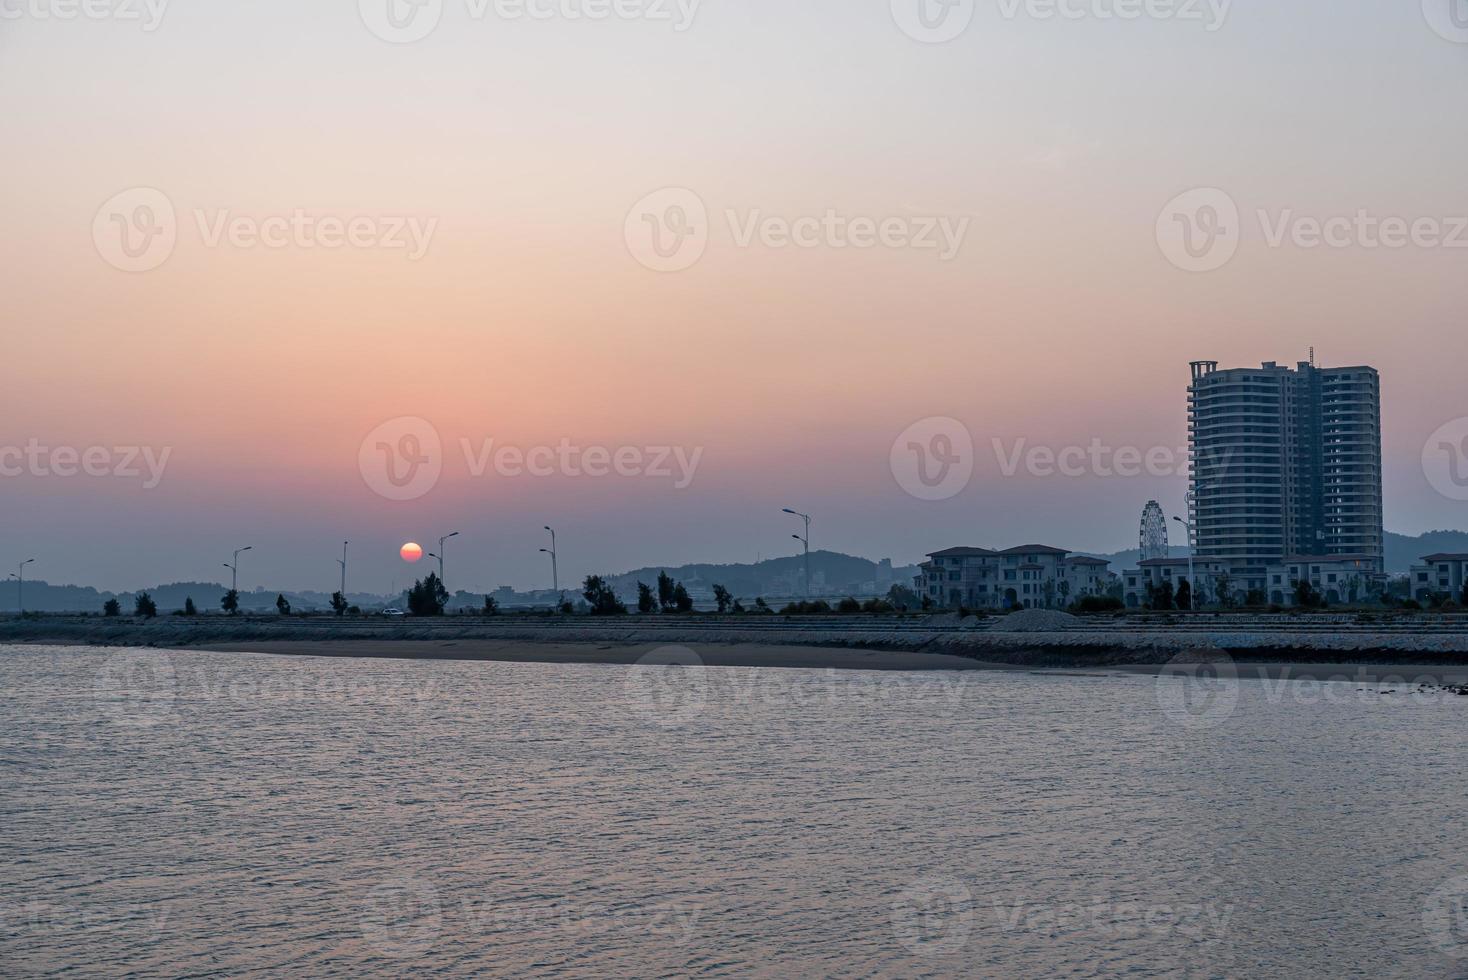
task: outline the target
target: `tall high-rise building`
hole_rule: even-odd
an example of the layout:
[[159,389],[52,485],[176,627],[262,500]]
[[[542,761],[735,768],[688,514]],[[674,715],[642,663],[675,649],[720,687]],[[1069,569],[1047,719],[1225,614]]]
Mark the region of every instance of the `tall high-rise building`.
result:
[[1367,558],[1377,572],[1385,570],[1381,466],[1380,383],[1378,372],[1370,367],[1317,368],[1312,362],[1300,362],[1294,370],[1267,361],[1258,369],[1219,369],[1217,361],[1194,361],[1189,396],[1189,431],[1197,554],[1227,561],[1238,588],[1266,588],[1266,568],[1290,557],[1349,555]]

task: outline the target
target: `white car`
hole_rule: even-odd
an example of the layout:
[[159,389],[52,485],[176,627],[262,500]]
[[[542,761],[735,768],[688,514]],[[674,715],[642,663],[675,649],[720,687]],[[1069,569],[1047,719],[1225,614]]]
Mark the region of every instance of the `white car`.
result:
[[393,607],[389,607],[382,610],[381,615],[388,617],[404,617],[405,613],[400,609]]

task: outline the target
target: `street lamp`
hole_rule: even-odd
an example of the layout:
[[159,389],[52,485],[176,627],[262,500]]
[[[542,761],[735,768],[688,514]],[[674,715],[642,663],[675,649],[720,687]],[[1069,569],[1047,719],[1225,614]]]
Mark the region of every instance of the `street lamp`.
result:
[[347,552],[349,541],[343,541],[343,557],[338,562],[341,567],[341,594],[344,600],[346,595]]
[[232,582],[231,591],[237,593],[237,571],[239,556],[242,553],[253,549],[251,545],[243,548],[238,549],[233,552],[233,563],[223,563],[224,567],[230,568],[232,572]]
[[1185,496],[1190,520],[1173,515],[1173,519],[1186,528],[1188,539],[1188,569],[1189,593],[1189,611],[1196,611],[1198,585],[1195,579],[1194,568],[1194,556],[1196,547],[1194,518],[1193,507],[1195,498],[1194,491],[1190,489]]
[[17,572],[11,576],[17,579],[17,604],[19,613],[23,616],[25,611],[23,601],[24,567],[28,564],[32,563],[36,560],[32,558],[19,563]]
[[460,534],[460,532],[456,531],[439,538],[438,552],[429,556],[437,559],[439,563],[439,576],[440,584],[444,583],[444,545],[447,540]]
[[551,557],[553,572],[553,591],[557,592],[558,600],[557,605],[559,610],[560,600],[560,593],[558,581],[558,558],[556,548],[556,532],[549,526],[543,526],[550,533],[551,539],[551,546],[549,549],[543,548],[539,549],[541,553],[548,553]]
[[802,518],[804,522],[804,536],[792,534],[792,537],[802,542],[804,546],[804,588],[806,600],[811,597],[811,586],[809,556],[810,516],[785,507],[782,512],[788,514]]

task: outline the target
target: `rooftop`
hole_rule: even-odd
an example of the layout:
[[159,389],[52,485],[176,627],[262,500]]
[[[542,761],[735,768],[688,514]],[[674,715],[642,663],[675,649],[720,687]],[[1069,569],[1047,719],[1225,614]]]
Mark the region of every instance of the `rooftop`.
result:
[[999,554],[1006,555],[1012,555],[1033,553],[1057,555],[1063,556],[1069,554],[1067,550],[1036,544],[1022,546],[1006,549]]
[[1458,553],[1442,553],[1425,556],[1421,559],[1424,562],[1463,561],[1468,561],[1468,554]]
[[996,557],[997,553],[987,549],[971,547],[956,547],[932,553],[927,556],[931,558],[988,557]]

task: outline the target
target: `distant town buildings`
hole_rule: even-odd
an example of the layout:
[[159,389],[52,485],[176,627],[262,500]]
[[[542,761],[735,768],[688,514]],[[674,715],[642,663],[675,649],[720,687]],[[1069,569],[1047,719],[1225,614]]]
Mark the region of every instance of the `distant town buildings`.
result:
[[[1372,367],[1320,368],[1302,361],[1292,370],[1267,361],[1259,368],[1219,369],[1217,361],[1193,362],[1188,411],[1197,556],[1224,561],[1239,590],[1275,591],[1274,568],[1325,565],[1332,559],[1363,563],[1372,575],[1384,572],[1379,375]],[[1287,556],[1309,556],[1291,563]]]

